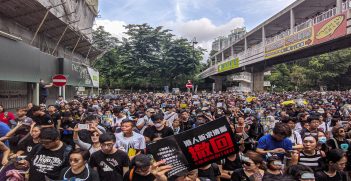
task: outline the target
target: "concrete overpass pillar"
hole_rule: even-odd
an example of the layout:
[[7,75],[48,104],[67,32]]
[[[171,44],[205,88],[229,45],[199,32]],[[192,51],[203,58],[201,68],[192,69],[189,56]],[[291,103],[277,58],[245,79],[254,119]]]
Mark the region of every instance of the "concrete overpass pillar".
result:
[[221,60],[223,63],[224,59],[224,50],[221,54]]
[[252,91],[257,92],[263,92],[264,90],[264,68],[262,67],[255,66],[257,67],[253,67],[251,68],[252,80]]
[[32,98],[32,103],[35,105],[39,105],[39,88],[40,90],[39,85],[39,83],[34,83],[32,95],[33,100]]
[[215,57],[215,66],[217,63],[217,54]]
[[336,8],[337,14],[340,14],[342,11],[342,4],[343,0],[336,0]]
[[212,78],[215,80],[215,84],[214,82],[215,86],[214,87],[216,92],[221,91],[222,91],[223,87],[223,77],[221,76],[217,76]]
[[295,33],[294,32],[295,20],[295,16],[294,11],[292,8],[290,11],[290,24],[291,34]]

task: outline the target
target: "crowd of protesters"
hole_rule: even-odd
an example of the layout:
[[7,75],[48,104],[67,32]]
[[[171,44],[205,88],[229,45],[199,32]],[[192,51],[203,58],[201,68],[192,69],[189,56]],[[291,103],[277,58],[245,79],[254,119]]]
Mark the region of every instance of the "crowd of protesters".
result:
[[[0,180],[10,179],[15,181],[28,180],[69,180],[104,181],[108,180],[125,181],[164,181],[168,180],[205,181],[227,180],[238,181],[284,180],[313,181],[347,181],[351,170],[351,163],[347,161],[351,155],[350,141],[351,135],[351,92],[287,92],[283,93],[267,93],[253,94],[233,93],[169,94],[139,93],[100,97],[77,97],[73,100],[67,101],[60,96],[53,105],[34,105],[29,103],[27,107],[18,108],[16,113],[9,112],[0,104],[0,138],[1,162]],[[165,165],[165,160],[155,161],[147,151],[147,145],[168,136],[181,133],[225,116],[230,124],[240,150],[223,159],[194,170],[190,170],[185,174],[177,175],[167,178],[167,172],[173,168],[169,165]]]

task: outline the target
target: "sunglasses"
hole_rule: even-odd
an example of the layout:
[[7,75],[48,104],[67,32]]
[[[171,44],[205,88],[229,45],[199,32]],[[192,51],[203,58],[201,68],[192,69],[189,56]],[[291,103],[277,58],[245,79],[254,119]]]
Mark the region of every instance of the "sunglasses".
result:
[[78,163],[82,160],[78,159],[69,159],[69,162],[72,163]]
[[244,162],[242,163],[249,167],[254,163],[248,162]]

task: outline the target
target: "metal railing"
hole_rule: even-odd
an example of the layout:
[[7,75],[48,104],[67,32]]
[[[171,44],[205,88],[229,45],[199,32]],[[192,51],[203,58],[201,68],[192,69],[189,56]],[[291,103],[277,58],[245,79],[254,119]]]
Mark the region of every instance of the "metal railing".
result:
[[[293,31],[294,33],[302,30],[306,28],[310,27],[323,21],[331,18],[337,15],[337,7],[330,9],[315,17],[310,19],[294,27]],[[272,37],[266,38],[266,44],[269,44],[281,39],[291,34],[291,30],[289,29],[287,29],[287,30]],[[342,6],[342,11],[343,11],[347,10],[348,6],[351,1],[349,0],[348,1],[343,3]]]

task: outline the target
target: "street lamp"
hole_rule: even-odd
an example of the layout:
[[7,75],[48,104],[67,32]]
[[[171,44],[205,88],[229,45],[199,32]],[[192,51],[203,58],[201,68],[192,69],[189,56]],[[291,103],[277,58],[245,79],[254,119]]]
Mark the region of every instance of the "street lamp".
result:
[[196,37],[194,37],[192,41],[193,54],[193,58],[195,58],[195,46],[194,48],[195,44],[199,43],[196,41]]

